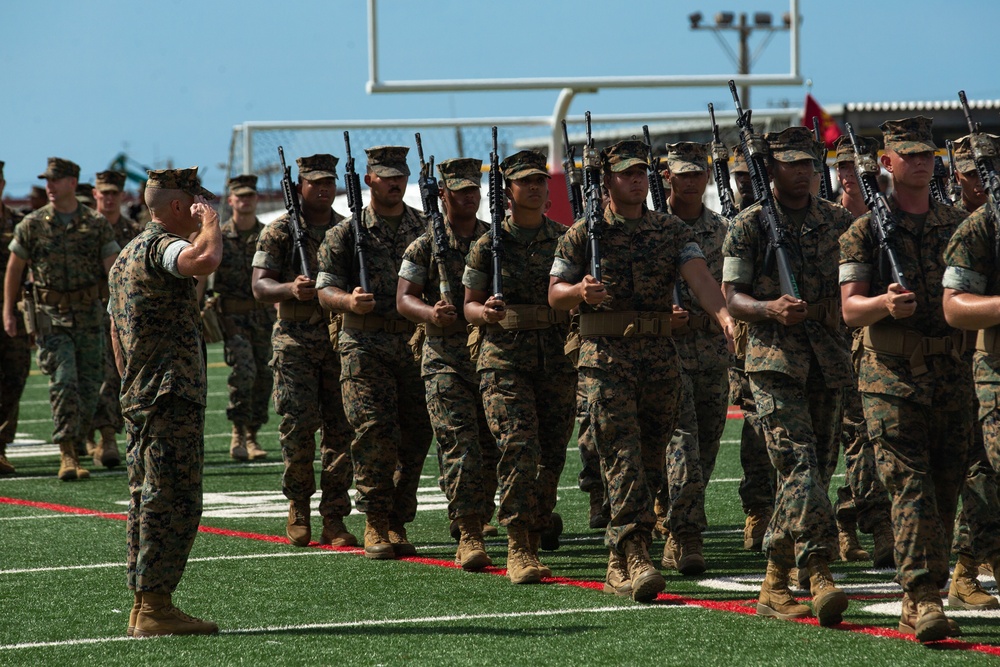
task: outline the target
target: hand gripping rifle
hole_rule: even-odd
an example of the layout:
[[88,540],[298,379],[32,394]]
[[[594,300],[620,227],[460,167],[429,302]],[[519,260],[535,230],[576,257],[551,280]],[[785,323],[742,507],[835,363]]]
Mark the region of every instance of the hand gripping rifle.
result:
[[311,280],[306,244],[305,234],[302,227],[300,205],[297,192],[291,178],[291,170],[286,164],[282,146],[278,146],[278,150],[282,171],[282,188],[284,203],[289,219],[294,251],[298,258],[300,266],[300,274]]
[[455,304],[454,297],[446,271],[445,255],[448,244],[444,218],[438,207],[439,189],[438,183],[433,175],[434,159],[432,155],[430,161],[425,164],[420,133],[415,133],[416,143],[420,165],[419,186],[421,197],[423,212],[431,220],[431,230],[433,238],[433,252],[439,275],[439,287],[442,299],[451,305]]
[[713,104],[709,102],[708,107],[711,119],[713,139],[711,145],[711,150],[713,165],[713,174],[720,201],[722,216],[731,219],[735,217],[739,212],[735,204],[735,199],[731,188],[729,166],[729,151],[725,144],[721,142],[717,124],[716,124]]
[[970,110],[964,90],[958,92],[970,132],[969,141],[975,164],[984,191],[987,195],[987,206],[996,228],[995,255],[1000,256],[1000,178],[996,170],[997,145],[990,136],[982,131],[980,125],[971,119]]
[[371,287],[367,264],[367,251],[369,247],[368,233],[363,224],[362,217],[363,210],[360,183],[360,179],[355,169],[354,160],[351,153],[349,132],[345,131],[344,136],[346,149],[345,184],[351,216],[351,226],[355,243],[355,253],[358,267],[359,285],[365,293],[371,293]]
[[822,199],[829,201],[833,201],[833,190],[828,167],[826,160],[826,147],[825,140],[821,137],[819,117],[814,116],[812,119],[814,136],[818,146],[822,143],[822,148],[823,152],[820,158],[821,175],[819,195]]
[[583,193],[581,175],[575,164],[575,148],[570,145],[566,123],[563,119],[562,126],[564,138],[564,151],[563,166],[566,183],[567,191],[572,210],[573,220],[578,220],[584,216]]
[[781,293],[797,299],[801,299],[788,257],[786,232],[780,220],[777,204],[772,193],[766,167],[766,148],[761,137],[755,134],[751,121],[751,111],[743,111],[734,80],[729,80],[729,86],[737,112],[737,125],[740,129],[740,143],[742,153],[747,165],[756,202],[761,205],[760,217],[765,224],[768,237],[768,245],[764,260],[763,269],[765,274],[770,273],[776,263]]
[[958,181],[956,163],[955,165],[954,145],[951,140],[946,140],[946,148],[949,159],[948,176],[948,189],[949,197],[953,202],[958,200],[960,196],[960,187]]
[[497,126],[492,126],[492,149],[490,155],[490,167],[488,185],[488,192],[491,215],[490,232],[490,244],[492,255],[492,268],[493,274],[492,285],[494,298],[503,301],[502,259],[504,252],[501,234],[505,210],[503,179],[500,169],[497,140]]
[[885,196],[879,189],[877,179],[880,169],[873,159],[861,146],[851,124],[847,122],[845,126],[855,154],[855,171],[857,180],[861,188],[865,204],[869,208],[871,229],[879,248],[879,268],[883,278],[899,284],[905,291],[911,291],[903,273],[895,245],[898,222],[892,212]]
[[[647,178],[654,210],[659,213],[668,213],[667,199],[662,180],[660,166],[660,158],[653,156],[652,147],[648,125],[643,125],[643,136],[648,148],[647,159]],[[683,300],[679,277],[675,279],[673,293],[673,304],[683,309]]]
[[585,201],[585,212],[588,242],[588,253],[590,257],[590,268],[589,272],[597,282],[601,282],[600,249],[600,240],[603,224],[603,213],[601,183],[601,160],[594,147],[592,135],[591,120],[591,114],[588,110],[585,114],[587,140],[583,155],[583,182]]

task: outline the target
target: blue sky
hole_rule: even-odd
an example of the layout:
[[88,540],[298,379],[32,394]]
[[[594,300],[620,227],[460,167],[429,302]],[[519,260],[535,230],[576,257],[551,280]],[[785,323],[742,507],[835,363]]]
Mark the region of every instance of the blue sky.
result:
[[[309,120],[551,115],[557,91],[367,95],[367,25],[365,0],[240,0],[161,0],[151,3],[122,0],[5,0],[0,7],[4,36],[0,43],[0,160],[6,161],[7,196],[25,195],[51,154],[75,160],[89,179],[123,149],[138,162],[155,167],[200,165],[208,187],[221,191],[232,126],[247,120]],[[452,78],[726,74],[736,69],[711,32],[690,30],[687,15],[698,10],[709,19],[719,10],[771,11],[778,18],[788,7],[787,0],[630,0],[626,2],[519,0],[488,2],[477,0],[379,0],[380,76],[387,80]],[[1000,3],[968,0],[934,3],[901,0],[825,2],[802,0],[801,70],[821,104],[893,100],[952,100],[961,87],[973,98],[1000,98],[994,32],[1000,21]],[[616,90],[577,96],[569,113],[627,113],[699,110],[711,101],[720,109],[733,108],[727,88]],[[789,34],[778,33],[753,67],[754,74],[788,72]],[[752,107],[802,103],[807,87],[755,88]]]

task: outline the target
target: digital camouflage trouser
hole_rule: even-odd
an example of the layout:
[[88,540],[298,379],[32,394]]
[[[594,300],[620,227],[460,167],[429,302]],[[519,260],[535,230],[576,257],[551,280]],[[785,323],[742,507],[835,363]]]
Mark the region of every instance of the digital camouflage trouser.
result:
[[[997,439],[1000,435],[997,425],[997,410],[993,407],[983,420],[974,424],[972,445],[968,458],[968,466],[960,495],[962,507],[956,518],[953,552],[971,557],[978,562],[991,563],[1000,556],[1000,502],[994,465],[1000,463],[1000,453],[997,449]],[[992,451],[986,449],[986,437],[990,438]]]
[[51,333],[38,337],[38,366],[43,373],[49,376],[49,395],[54,425],[53,442],[79,444],[84,442],[96,406],[103,377],[103,362],[104,334],[101,328],[72,328],[54,327]]
[[127,519],[127,585],[131,590],[161,594],[172,594],[180,580],[197,533],[202,511],[202,484],[204,449],[204,406],[168,394],[158,398],[152,407],[126,415],[126,461],[129,481],[130,501]]
[[741,428],[740,445],[740,456],[742,475],[738,491],[744,513],[765,510],[770,513],[775,503],[776,481],[776,473],[768,456],[766,443],[747,375],[742,368],[732,367],[729,372],[729,399],[731,403],[740,407],[744,420]]
[[109,320],[105,313],[104,349],[103,358],[103,379],[100,387],[98,400],[92,421],[87,432],[88,437],[91,430],[111,427],[116,433],[121,431],[124,423],[119,399],[121,388],[121,379],[116,366],[111,342]]
[[[273,324],[273,311],[259,309],[247,314],[223,316],[222,323],[225,334],[224,349],[224,361],[232,369],[228,378],[229,403],[226,410],[228,420],[235,425],[255,431],[268,421],[269,401],[273,386],[273,379],[269,363],[272,356],[271,331]],[[336,369],[339,377],[339,356]]]
[[[878,475],[874,447],[869,437],[860,395],[855,386],[844,388],[844,412],[842,441],[846,475],[845,484],[837,489],[837,501],[835,505],[835,513],[838,521],[850,523],[856,521],[859,529],[865,533],[871,533],[878,523],[890,520],[891,504],[889,496]],[[835,457],[830,463],[835,469],[838,462]],[[830,470],[829,475],[833,474],[834,470]]]

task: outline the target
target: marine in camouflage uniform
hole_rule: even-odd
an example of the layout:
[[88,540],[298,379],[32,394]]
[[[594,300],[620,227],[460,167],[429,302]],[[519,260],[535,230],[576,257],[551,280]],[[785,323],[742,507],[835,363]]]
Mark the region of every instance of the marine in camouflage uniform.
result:
[[837,239],[853,220],[845,209],[809,194],[815,159],[812,132],[801,126],[765,136],[765,143],[752,158],[763,169],[763,152],[770,154],[766,164],[773,178],[776,212],[786,235],[788,261],[802,299],[781,293],[776,268],[764,269],[768,238],[760,202],[735,217],[724,245],[724,280],[729,307],[734,316],[748,321],[745,367],[765,436],[768,454],[778,475],[777,501],[763,544],[768,557],[767,574],[758,600],[757,614],[786,619],[810,615],[809,607],[796,603],[788,588],[789,569],[794,565],[809,572],[814,612],[823,626],[839,623],[847,606],[847,596],[834,586],[828,563],[837,555],[835,518],[828,494],[830,460],[837,455],[840,433],[842,391],[853,382],[847,348],[841,328],[837,298]]
[[879,263],[879,246],[872,233],[870,215],[859,218],[841,238],[840,273],[845,320],[850,326],[865,326],[858,378],[869,433],[875,443],[877,463],[884,483],[892,498],[892,517],[896,551],[897,579],[905,591],[900,628],[914,632],[920,641],[939,640],[954,632],[943,612],[939,592],[948,577],[948,549],[972,435],[972,379],[969,365],[961,359],[964,335],[945,321],[941,308],[944,249],[964,214],[932,201],[929,195],[934,149],[930,119],[921,116],[882,124],[886,149],[881,164],[893,175],[894,189],[890,207],[898,222],[894,242],[909,291],[874,269]]
[[[972,447],[969,453],[968,467],[961,495],[963,506],[956,519],[953,549],[957,559],[949,590],[949,605],[974,610],[1000,608],[1000,603],[983,589],[977,578],[980,562],[991,568],[997,557],[1000,535],[1000,501],[997,496],[996,466],[1000,461],[995,454],[997,432],[990,417],[994,404],[994,396],[1000,377],[992,373],[992,356],[985,341],[990,334],[984,333],[975,350],[967,350],[967,357],[971,355],[978,399],[975,407],[979,416],[974,426]],[[945,254],[945,314],[952,318],[964,314],[962,307],[970,299],[984,298],[998,292],[993,284],[994,248],[991,244],[995,227],[992,216],[984,205],[988,198],[983,190],[971,149],[970,136],[965,136],[954,143],[955,169],[962,183],[962,198],[956,208],[975,211],[952,237]],[[988,329],[994,322],[973,321],[959,323],[963,329]],[[987,135],[996,145],[997,137]],[[966,296],[954,298],[959,291]]]
[[[656,497],[657,522],[669,533],[662,560],[663,566],[689,576],[703,573],[707,566],[702,551],[702,533],[708,527],[705,512],[705,489],[714,469],[728,413],[728,373],[730,358],[725,335],[693,294],[686,282],[681,279],[679,283],[682,306],[687,312],[683,325],[671,332],[681,360],[681,393],[677,425],[666,449],[665,480]],[[702,199],[709,177],[706,145],[690,142],[667,144],[666,161],[671,187],[666,209],[688,227],[705,257],[706,264],[716,282],[721,282],[723,261],[721,250],[728,226],[727,220],[704,206]],[[698,462],[693,466],[680,460]]]
[[[835,511],[838,527],[841,558],[846,561],[871,560],[876,568],[892,567],[894,549],[890,516],[891,504],[888,494],[879,478],[875,458],[874,446],[869,438],[856,377],[854,384],[844,389],[844,413],[841,438],[846,474],[845,484],[838,488]],[[868,212],[855,171],[856,156],[849,136],[841,136],[835,144],[835,163],[843,194],[838,202],[856,218]],[[879,144],[875,138],[858,137],[864,152],[873,165],[877,159]],[[875,551],[870,555],[860,547],[856,532],[859,527],[862,532],[873,534]],[[860,345],[860,329],[848,328],[849,341],[853,346]]]
[[347,418],[355,433],[351,447],[358,509],[366,514],[365,555],[371,559],[389,559],[415,555],[417,549],[408,541],[405,525],[415,519],[419,480],[432,438],[420,368],[408,344],[416,328],[395,309],[399,266],[407,247],[429,228],[424,214],[402,203],[409,169],[406,163],[406,146],[382,146],[367,149],[368,165],[365,179],[373,198],[360,214],[368,241],[365,250],[371,293],[363,292],[356,262],[355,243],[350,220],[343,221],[328,232],[319,251],[318,287],[324,308],[343,314],[343,325],[339,335],[342,369],[340,378]]
[[[14,337],[6,334],[0,336],[0,474],[11,474],[16,470],[6,457],[6,447],[14,440],[18,423],[19,403],[30,369],[30,349],[31,343],[24,326],[22,319],[18,317],[16,323],[16,332]],[[18,211],[8,207],[0,201],[0,270],[5,271],[10,251],[7,246],[13,239],[15,226],[24,216]],[[3,175],[4,162],[0,161],[0,199],[2,199],[5,182]],[[23,283],[26,268],[20,276],[14,276],[18,284]],[[3,302],[3,297],[0,293],[0,306]]]
[[[714,281],[695,240],[696,230],[676,217],[648,210],[644,204],[649,185],[646,176],[647,144],[629,139],[602,150],[601,157],[610,204],[605,210],[600,235],[600,282],[592,273],[586,220],[577,221],[560,241],[551,270],[550,303],[559,308],[580,308],[579,333],[581,340],[578,369],[585,384],[593,435],[601,456],[611,507],[611,516],[604,540],[609,549],[609,562],[604,591],[647,602],[665,588],[665,581],[647,555],[655,522],[654,499],[663,482],[665,453],[677,422],[681,380],[681,361],[671,334],[674,281],[681,272],[705,310],[724,322],[731,336],[732,326],[718,284]],[[702,472],[697,449],[669,459],[668,466],[685,468],[671,472],[671,478],[700,480]]]
[[[421,374],[424,380],[428,412],[437,443],[441,485],[448,500],[448,516],[460,533],[455,562],[467,570],[477,570],[492,564],[483,544],[483,526],[494,514],[499,452],[486,419],[475,362],[469,358],[467,324],[463,313],[460,283],[470,246],[488,231],[488,223],[475,218],[480,203],[481,159],[459,158],[441,162],[437,167],[441,177],[440,197],[445,206],[439,231],[433,227],[410,244],[403,256],[396,299],[397,311],[422,326],[425,335],[421,351]],[[434,177],[430,174],[422,174],[421,179]]]
[[463,280],[465,287],[465,316],[478,330],[480,384],[487,420],[502,454],[497,471],[500,491],[497,520],[507,528],[508,543],[507,574],[513,583],[535,583],[552,572],[537,558],[543,531],[561,532],[561,519],[553,512],[557,499],[557,488],[574,422],[577,376],[564,350],[569,313],[548,307],[548,276],[557,242],[567,228],[543,215],[548,193],[548,175],[543,154],[533,151],[520,151],[503,160],[500,166],[511,211],[500,224],[502,296],[493,293],[494,274],[490,236],[479,237],[468,254]]
[[279,438],[284,466],[281,491],[290,501],[285,533],[294,546],[307,546],[311,539],[310,499],[316,490],[315,472],[316,432],[320,433],[320,496],[319,511],[324,526],[319,542],[336,546],[354,546],[358,541],[346,528],[342,518],[351,513],[350,489],[353,471],[350,455],[351,428],[346,420],[340,385],[340,359],[329,338],[330,316],[322,309],[316,295],[315,278],[319,272],[318,251],[325,236],[343,217],[331,208],[336,194],[336,158],[328,153],[298,158],[298,192],[303,203],[301,224],[304,241],[304,253],[309,267],[302,267],[299,254],[295,249],[290,217],[286,214],[261,230],[253,260],[252,286],[254,298],[263,303],[278,303],[277,320],[270,335],[273,355],[269,363],[274,375],[273,401],[276,413],[280,416]]
[[[147,196],[156,217],[116,261],[109,274],[109,308],[116,361],[122,376],[121,404],[127,428],[127,453],[130,499],[127,521],[127,585],[136,598],[129,620],[128,635],[207,634],[218,631],[218,625],[188,616],[172,605],[172,596],[184,571],[198,528],[202,511],[202,490],[204,447],[204,425],[207,385],[203,338],[194,275],[206,275],[216,267],[222,254],[217,213],[204,202],[215,197],[201,186],[195,169],[149,171]],[[197,231],[197,237],[190,243],[186,239]]]
[[253,257],[264,226],[255,215],[257,203],[257,175],[240,175],[229,180],[229,203],[234,215],[222,225],[223,259],[213,278],[213,290],[218,296],[224,339],[225,362],[232,368],[227,381],[229,397],[226,414],[234,426],[229,455],[236,460],[254,460],[267,457],[257,438],[258,430],[268,421],[269,401],[273,386],[273,378],[269,363],[272,356],[271,333],[275,320],[274,305],[257,301],[252,292]]
[[78,450],[83,448],[87,429],[95,409],[103,374],[103,350],[104,338],[100,299],[100,287],[120,248],[106,219],[95,211],[79,204],[73,195],[80,169],[75,163],[59,158],[49,158],[47,171],[39,176],[45,179],[53,202],[28,215],[17,225],[11,242],[5,282],[4,325],[8,335],[16,334],[15,300],[24,266],[30,265],[35,286],[35,297],[40,320],[36,333],[39,369],[50,377],[49,392],[54,424],[53,441],[59,445],[61,454],[59,478],[65,480],[89,478],[89,472],[79,465]]
[[[93,456],[94,464],[112,468],[121,463],[115,435],[123,429],[123,421],[119,399],[121,380],[115,364],[111,347],[110,330],[106,313],[104,313],[105,324],[104,376],[94,417],[87,431],[87,452]],[[121,214],[122,195],[126,176],[122,171],[104,171],[96,174],[93,196],[96,200],[97,210],[109,221],[117,242],[122,249],[142,231],[142,227],[132,219]],[[92,435],[96,429],[100,434],[100,441],[95,442]],[[102,283],[102,292],[107,288]]]

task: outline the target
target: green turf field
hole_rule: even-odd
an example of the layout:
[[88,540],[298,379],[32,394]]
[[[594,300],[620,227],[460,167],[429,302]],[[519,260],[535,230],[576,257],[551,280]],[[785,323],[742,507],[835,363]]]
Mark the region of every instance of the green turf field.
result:
[[[737,495],[739,421],[730,421],[708,495],[710,530],[705,542],[710,571],[693,580],[668,572],[666,593],[656,604],[640,605],[599,592],[607,561],[601,533],[587,529],[587,496],[575,487],[580,459],[572,442],[558,497],[566,529],[560,550],[541,556],[553,570],[553,583],[515,587],[498,572],[469,574],[450,566],[454,555],[433,450],[425,468],[418,517],[408,532],[421,553],[409,561],[368,561],[357,551],[290,547],[284,540],[285,499],[281,495],[275,418],[264,428],[262,442],[271,455],[266,463],[236,464],[228,459],[229,426],[225,418],[226,390],[221,345],[209,347],[209,404],[206,427],[205,511],[200,534],[174,602],[188,613],[216,621],[222,629],[220,636],[126,640],[125,631],[132,599],[124,584],[124,518],[128,497],[124,470],[94,470],[90,481],[62,483],[55,478],[59,457],[53,445],[45,377],[33,373],[23,398],[18,442],[7,450],[19,473],[0,482],[0,665],[397,665],[626,665],[637,664],[720,665],[938,665],[995,663],[1000,655],[1000,612],[953,613],[964,629],[963,639],[924,647],[896,633],[900,594],[889,571],[873,571],[864,564],[836,564],[834,570],[853,599],[843,625],[836,629],[756,618],[751,611],[764,570],[763,556],[742,551],[742,516]],[[503,534],[487,544],[496,565],[502,568],[506,549]],[[360,538],[363,516],[353,513],[346,524]],[[653,554],[658,562],[663,543],[656,543]]]

